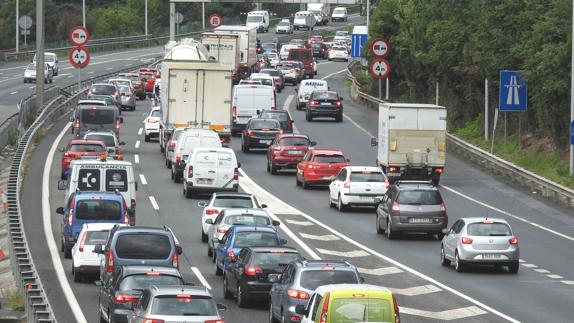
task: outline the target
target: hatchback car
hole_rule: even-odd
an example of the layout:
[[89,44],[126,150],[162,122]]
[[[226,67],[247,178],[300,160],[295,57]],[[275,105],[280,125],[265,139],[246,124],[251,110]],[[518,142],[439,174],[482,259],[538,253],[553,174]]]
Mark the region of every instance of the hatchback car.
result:
[[422,232],[432,235],[437,235],[438,239],[442,241],[443,235],[443,229],[447,227],[448,223],[447,211],[441,195],[439,191],[431,182],[419,181],[397,181],[387,192],[378,206],[376,210],[376,225],[378,233],[386,233],[387,238],[394,239],[399,232]]
[[341,169],[339,173],[329,186],[329,205],[332,207],[336,206],[341,213],[352,206],[361,207],[373,207],[377,205],[376,199],[382,199],[389,187],[388,180],[379,167],[353,166],[349,166]]
[[507,266],[509,272],[514,274],[518,272],[519,268],[519,258],[520,254],[518,240],[507,221],[503,219],[493,218],[461,218],[454,223],[450,230],[445,229],[441,245],[441,264],[448,267],[453,261],[457,272],[461,272],[467,269],[468,266],[476,265]]
[[117,105],[120,106],[121,104],[121,98],[120,93],[118,88],[115,84],[103,83],[94,83],[96,84],[92,84],[88,92],[87,97],[87,98],[91,98],[94,95],[109,95],[113,97]]
[[[36,64],[34,63],[30,63],[26,68],[24,72],[24,83],[32,82],[36,82]],[[44,83],[51,83],[53,82],[54,72],[52,68],[47,64],[45,64],[44,73]]]
[[303,258],[295,248],[287,247],[248,247],[241,249],[235,262],[231,263],[224,272],[223,279],[223,290],[224,298],[229,299],[235,297],[239,307],[245,307],[249,301],[255,298],[268,298],[272,284],[268,279],[268,275],[273,274],[280,274],[287,265],[293,261],[300,260]]
[[300,134],[280,134],[282,135],[277,135],[273,142],[267,151],[267,171],[274,175],[281,169],[295,169],[297,165],[303,158],[311,146],[313,146],[315,143],[311,141],[308,136]]
[[275,119],[252,118],[247,123],[245,128],[242,133],[241,142],[241,147],[243,152],[247,153],[253,148],[268,148],[277,134],[282,134],[281,126],[279,121]]
[[277,24],[275,32],[277,34],[281,33],[292,34],[293,32],[293,26],[289,20],[287,19],[283,19]]
[[114,133],[107,131],[89,131],[84,135],[83,140],[89,140],[100,141],[104,143],[107,149],[108,156],[115,159],[119,157],[121,154],[120,146],[125,145],[125,142],[120,142],[117,138]]
[[149,114],[144,121],[144,138],[145,142],[149,142],[152,137],[159,137],[160,110],[159,106],[151,109]]
[[362,284],[364,280],[361,276],[356,266],[344,260],[298,260],[290,263],[280,275],[272,274],[268,276],[269,281],[274,282],[270,292],[270,321],[277,319],[282,322],[297,323],[301,321],[301,315],[295,312],[295,307],[298,305],[306,306],[314,290],[323,285],[336,284]]
[[131,80],[133,88],[134,93],[137,97],[138,99],[142,100],[146,98],[145,89],[144,84],[140,77],[138,73],[134,72],[130,72],[132,73],[120,73],[119,72],[118,77],[125,78]]
[[292,63],[284,61],[280,61],[282,62],[279,62],[276,68],[278,72],[282,74],[284,79],[284,83],[290,82],[293,85],[297,85],[300,80],[300,75],[297,67]]
[[328,55],[328,59],[329,61],[342,60],[346,62],[348,62],[349,58],[348,48],[341,46],[333,46],[329,51]]
[[136,99],[131,87],[126,85],[119,85],[120,95],[121,96],[122,108],[124,108],[133,111],[136,109]]
[[100,322],[127,322],[130,311],[136,304],[142,294],[143,290],[151,286],[174,285],[184,285],[184,280],[180,272],[175,268],[156,266],[122,266],[106,281],[100,282],[99,303],[99,312]]
[[265,68],[267,69],[263,69],[258,73],[265,74],[266,74],[272,77],[273,77],[275,83],[278,89],[278,92],[282,92],[280,91],[285,87],[285,83],[283,74],[278,70],[274,68]]
[[324,91],[313,91],[310,96],[307,106],[306,115],[306,121],[312,121],[316,117],[333,117],[338,122],[342,122],[343,118],[343,98],[339,96],[337,92],[331,91]]
[[279,121],[281,127],[282,133],[293,133],[293,124],[294,122],[291,116],[287,110],[262,110],[259,114],[259,118],[266,119],[274,119]]
[[314,149],[310,149],[303,158],[297,165],[296,181],[296,185],[301,186],[305,189],[309,188],[312,185],[329,185],[331,182],[343,167],[349,166],[349,159],[346,159],[342,152],[338,150]]
[[312,42],[310,48],[314,57],[317,57],[323,59],[327,58],[327,51],[328,53],[327,47],[325,44],[318,42]]
[[[279,55],[275,52],[270,52],[262,54],[268,59],[269,63],[268,68],[270,67],[274,69],[275,69],[280,60]],[[261,74],[261,71],[260,72]]]
[[61,148],[62,153],[63,152],[61,160],[61,179],[66,179],[69,174],[71,161],[75,159],[98,159],[103,153],[107,158],[107,148],[103,142],[98,140],[94,140],[72,139],[66,146]]

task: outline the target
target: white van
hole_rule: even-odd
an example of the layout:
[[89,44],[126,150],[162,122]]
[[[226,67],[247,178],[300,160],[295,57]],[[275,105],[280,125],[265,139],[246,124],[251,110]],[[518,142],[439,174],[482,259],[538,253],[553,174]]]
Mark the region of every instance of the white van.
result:
[[316,90],[329,90],[328,82],[323,80],[310,79],[302,80],[298,88],[294,90],[297,92],[296,99],[296,109],[300,110],[305,107],[312,92]]
[[[59,74],[59,60],[57,54],[56,54],[52,52],[45,52],[44,55],[44,63],[48,65],[53,71],[53,75],[56,76]],[[34,55],[33,62],[35,65],[36,63],[36,55]]]
[[293,28],[296,30],[304,29],[309,30],[313,30],[316,23],[316,20],[314,14],[308,11],[300,11],[296,13],[295,13],[293,25]]
[[112,192],[118,191],[124,199],[127,205],[131,225],[135,225],[135,217],[137,182],[136,182],[132,163],[127,161],[106,159],[94,160],[83,160],[73,160],[70,165],[70,174],[67,180],[62,180],[58,181],[58,190],[66,190],[65,201],[67,201],[71,194],[77,190],[83,191]]
[[211,129],[197,128],[187,128],[178,140],[177,139],[175,150],[173,155],[175,159],[172,161],[171,174],[171,178],[177,183],[182,177],[187,158],[191,153],[194,148],[199,148],[203,147],[210,148],[218,148],[222,147],[221,141],[218,133]]
[[275,95],[272,87],[264,85],[237,85],[233,87],[232,106],[232,135],[237,135],[240,131],[244,129],[249,119],[257,116],[259,111],[272,109],[273,110],[276,108]]
[[289,55],[289,50],[295,48],[299,48],[299,46],[294,44],[283,44],[280,50],[279,56],[280,60],[287,60],[287,59]]
[[224,191],[230,191],[237,192],[239,187],[239,179],[238,168],[241,167],[232,148],[195,148],[187,160],[187,165],[184,171],[183,182],[183,192],[187,198],[192,198],[194,194],[202,192],[208,193]]
[[346,22],[348,18],[347,8],[343,7],[336,7],[333,11],[331,15],[331,22],[340,21]]
[[256,11],[252,11],[247,14],[246,26],[251,27],[255,27],[258,32],[263,32],[267,33],[269,29],[269,25],[270,17],[269,12],[265,10],[260,10]]

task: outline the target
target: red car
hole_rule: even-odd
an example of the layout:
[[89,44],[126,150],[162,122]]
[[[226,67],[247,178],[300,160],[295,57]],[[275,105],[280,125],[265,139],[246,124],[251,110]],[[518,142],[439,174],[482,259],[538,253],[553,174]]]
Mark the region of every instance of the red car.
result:
[[84,158],[97,158],[104,153],[107,157],[107,149],[103,141],[78,139],[70,140],[70,141],[66,147],[61,149],[62,152],[64,152],[61,159],[61,178],[66,179],[67,177],[71,161],[75,159]]
[[315,149],[309,149],[302,161],[297,164],[296,183],[297,186],[301,185],[305,190],[311,185],[329,185],[341,168],[349,166],[349,159],[346,159],[342,152],[339,150]]
[[267,171],[272,174],[276,174],[278,170],[285,168],[296,168],[298,163],[300,162],[308,151],[310,146],[313,146],[315,143],[311,141],[306,135],[298,134],[282,134],[277,136],[272,144],[267,151]]
[[140,77],[139,73],[135,72],[130,72],[132,73],[120,73],[119,72],[118,77],[130,79],[132,83],[134,90],[135,95],[139,98],[138,99],[142,100],[146,98],[145,89],[144,83]]
[[144,88],[146,93],[152,93],[154,92],[156,75],[154,72],[150,71],[141,71],[140,69],[139,75],[145,85]]

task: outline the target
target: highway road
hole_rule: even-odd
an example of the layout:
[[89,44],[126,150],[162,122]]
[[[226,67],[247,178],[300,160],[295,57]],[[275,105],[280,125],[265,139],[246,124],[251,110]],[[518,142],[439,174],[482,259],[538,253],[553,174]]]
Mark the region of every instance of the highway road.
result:
[[[534,194],[490,175],[451,154],[447,154],[447,167],[439,188],[445,200],[451,225],[459,217],[478,216],[501,217],[509,221],[520,240],[522,263],[517,275],[491,269],[475,269],[465,273],[456,273],[453,268],[442,267],[439,262],[439,242],[423,236],[407,236],[391,241],[376,233],[374,212],[368,208],[341,213],[327,206],[327,189],[317,188],[306,190],[295,186],[293,173],[270,175],[265,170],[265,152],[241,153],[237,137],[231,142],[242,165],[241,188],[257,195],[282,222],[280,227],[282,235],[309,258],[345,258],[360,267],[367,282],[390,287],[397,294],[403,322],[469,321],[474,322],[532,321],[571,322],[574,299],[574,251],[574,213],[540,199]],[[135,112],[124,112],[125,122],[122,126],[123,153],[134,165],[139,180],[137,225],[170,226],[184,248],[184,259],[180,266],[187,280],[209,286],[218,302],[227,303],[226,322],[267,322],[267,304],[259,302],[248,309],[239,309],[232,301],[223,300],[221,278],[215,276],[213,265],[206,255],[206,245],[200,242],[200,226],[201,210],[197,205],[198,199],[188,200],[182,194],[182,186],[171,181],[157,143],[145,143],[141,133],[143,114],[149,110],[149,101],[139,101]],[[52,247],[60,237],[61,216],[53,211],[64,202],[63,193],[56,190],[59,177],[60,153],[50,153],[70,139],[67,122],[63,119],[48,132],[30,160],[22,192],[24,223],[34,258],[59,322],[97,322],[98,288],[90,281],[74,284],[70,271],[71,263]],[[321,61],[318,78],[327,78],[332,90],[338,90],[345,98],[345,118],[343,124],[330,121],[306,122],[303,113],[294,109],[294,87],[289,85],[278,96],[277,107],[291,111],[297,131],[310,135],[319,147],[342,149],[353,165],[374,165],[375,151],[370,145],[370,138],[377,130],[377,113],[352,102],[345,84],[345,64]]]

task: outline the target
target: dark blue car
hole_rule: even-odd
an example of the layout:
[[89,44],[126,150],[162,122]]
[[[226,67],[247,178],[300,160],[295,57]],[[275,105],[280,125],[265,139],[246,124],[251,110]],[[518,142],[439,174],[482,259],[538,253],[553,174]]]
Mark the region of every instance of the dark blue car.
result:
[[283,246],[288,242],[279,236],[275,228],[271,227],[239,226],[232,226],[221,239],[220,242],[214,250],[214,255],[216,267],[216,275],[220,276],[230,263],[235,261],[240,250],[245,247],[266,247]]

